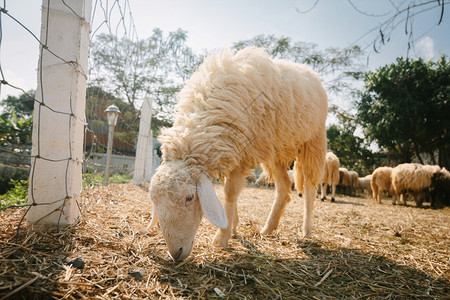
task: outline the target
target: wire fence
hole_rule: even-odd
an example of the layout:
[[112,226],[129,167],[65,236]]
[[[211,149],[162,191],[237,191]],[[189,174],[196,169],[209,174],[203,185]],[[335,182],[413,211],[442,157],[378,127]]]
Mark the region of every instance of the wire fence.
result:
[[[0,51],[7,42],[3,35],[3,24],[8,23],[14,23],[33,40],[38,44],[40,51],[37,74],[39,83],[36,94],[27,90],[8,78],[3,68],[4,57],[0,56],[0,94],[3,87],[7,87],[22,94],[20,100],[31,100],[34,107],[34,118],[33,148],[30,143],[31,132],[27,132],[25,137],[20,137],[21,130],[20,126],[27,118],[20,119],[13,109],[13,121],[3,121],[5,125],[12,127],[14,132],[19,133],[15,138],[20,144],[16,144],[10,139],[6,138],[4,133],[0,131],[0,162],[16,165],[31,165],[29,176],[29,199],[27,204],[9,204],[0,200],[0,212],[6,213],[9,208],[23,208],[24,212],[17,227],[16,239],[23,223],[32,208],[37,206],[44,207],[48,214],[58,213],[57,227],[59,227],[69,200],[75,200],[76,209],[82,214],[82,204],[79,200],[82,190],[73,191],[70,176],[74,176],[70,168],[76,165],[92,166],[96,169],[101,169],[105,166],[100,162],[93,159],[95,153],[102,149],[106,148],[106,140],[102,138],[104,134],[105,120],[104,112],[105,106],[111,99],[102,96],[103,90],[88,87],[86,113],[74,104],[75,96],[69,91],[62,91],[61,97],[56,104],[52,99],[47,99],[45,91],[50,88],[52,78],[46,78],[42,71],[46,68],[50,68],[55,65],[61,65],[88,80],[96,65],[91,61],[89,69],[83,67],[82,58],[78,61],[69,54],[59,49],[54,49],[49,43],[50,33],[48,25],[52,18],[49,7],[55,2],[65,11],[81,25],[90,23],[91,27],[90,42],[99,34],[103,32],[117,36],[126,37],[133,40],[138,40],[130,5],[128,0],[118,0],[112,1],[92,0],[92,16],[84,16],[71,6],[71,1],[57,0],[48,0],[43,2],[42,15],[43,25],[47,31],[41,31],[40,38],[18,18],[8,11],[8,1],[4,0],[0,7]],[[36,201],[36,183],[42,183],[50,178],[40,178],[36,175],[40,168],[51,168],[47,172],[51,174],[53,168],[64,168],[63,176],[55,176],[53,186],[57,185],[62,192],[55,192],[50,201]],[[56,134],[51,132],[43,132],[45,128],[49,128],[49,124],[42,124],[51,120],[63,127],[54,129],[56,133],[66,132],[64,151],[48,150],[53,145],[46,145],[42,136]],[[79,139],[68,131],[77,124],[84,127],[84,138]],[[118,150],[122,146],[128,154],[133,154],[134,145],[118,143]],[[73,144],[86,145],[81,154],[73,148]],[[52,65],[43,66],[44,59],[52,60]],[[83,172],[91,168],[84,166]],[[42,14],[39,10],[35,14]],[[28,143],[23,142],[28,138]],[[105,101],[94,101],[100,99]]]

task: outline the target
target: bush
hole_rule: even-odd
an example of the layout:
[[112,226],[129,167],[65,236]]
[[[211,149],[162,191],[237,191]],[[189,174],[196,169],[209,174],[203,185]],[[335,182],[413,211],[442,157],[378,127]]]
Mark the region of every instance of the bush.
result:
[[[10,180],[7,185],[11,187],[4,195],[0,195],[0,207],[5,207],[13,205],[22,205],[27,203],[28,195],[28,191],[29,181],[21,179],[17,180],[11,179]],[[103,186],[104,182],[104,175],[101,173],[84,173],[82,176],[82,186],[83,190],[89,188],[93,188],[99,186]],[[121,184],[128,183],[132,180],[132,175],[128,174],[115,174],[110,177],[110,184]]]
[[22,205],[27,203],[28,195],[28,180],[14,180],[10,179],[10,185],[14,187],[12,188],[6,192],[6,194],[0,196],[0,207],[5,207],[13,205]]
[[102,186],[104,182],[104,178],[103,174],[99,173],[84,173],[82,176],[82,189],[93,188],[98,186]]
[[[102,173],[84,173],[83,176],[83,189],[91,188],[104,185],[104,174]],[[114,174],[110,176],[109,183],[112,184],[123,184],[131,182],[133,175],[131,174]]]
[[28,180],[29,174],[29,168],[21,167],[17,167],[8,165],[0,164],[0,195],[7,193],[7,191],[15,187],[13,183],[22,180]]
[[109,182],[112,184],[123,184],[131,182],[133,175],[131,174],[115,174],[111,176]]

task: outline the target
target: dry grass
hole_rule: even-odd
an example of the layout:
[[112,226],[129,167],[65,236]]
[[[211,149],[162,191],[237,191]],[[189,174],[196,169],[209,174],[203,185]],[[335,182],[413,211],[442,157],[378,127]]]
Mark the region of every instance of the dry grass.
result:
[[[263,236],[259,234],[272,203],[273,190],[247,187],[240,196],[240,223],[237,236],[230,240],[229,249],[214,249],[210,243],[216,229],[205,219],[198,232],[193,254],[183,263],[175,264],[169,260],[160,231],[156,227],[147,233],[145,229],[150,219],[151,203],[148,198],[148,188],[129,185],[113,185],[109,187],[88,190],[83,193],[83,219],[79,225],[56,232],[33,232],[23,225],[16,243],[15,230],[25,210],[7,210],[0,213],[0,298],[25,299],[129,299],[160,298],[183,299],[187,298],[266,299],[316,299],[389,298],[402,299],[421,298],[448,299],[450,294],[450,208],[436,210],[414,207],[392,206],[388,200],[378,206],[373,199],[338,196],[336,203],[316,201],[313,239],[301,240],[302,200],[294,194],[277,232],[271,236]],[[66,262],[80,257],[84,262],[84,268],[71,267]],[[223,198],[223,186],[216,186],[219,198]]]

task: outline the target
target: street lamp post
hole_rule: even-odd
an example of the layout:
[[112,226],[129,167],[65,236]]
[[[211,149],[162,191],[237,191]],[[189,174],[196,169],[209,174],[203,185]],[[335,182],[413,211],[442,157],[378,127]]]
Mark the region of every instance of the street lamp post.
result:
[[110,169],[112,150],[113,144],[113,139],[114,129],[117,123],[118,117],[120,113],[120,111],[117,106],[113,105],[109,105],[105,111],[107,115],[108,125],[108,131],[107,152],[106,162],[105,173],[104,184],[106,187],[109,183]]

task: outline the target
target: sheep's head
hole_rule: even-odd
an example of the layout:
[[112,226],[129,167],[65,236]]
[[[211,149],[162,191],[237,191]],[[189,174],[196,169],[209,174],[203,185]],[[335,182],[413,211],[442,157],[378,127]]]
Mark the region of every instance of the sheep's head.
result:
[[188,167],[181,161],[172,161],[161,164],[152,178],[150,190],[150,195],[153,202],[153,219],[150,226],[154,224],[157,217],[171,257],[177,261],[181,261],[191,253],[195,235],[201,221],[203,212],[214,225],[223,228],[227,227],[227,220],[225,212],[220,203],[216,195],[211,181],[205,172],[199,171],[198,168]]

